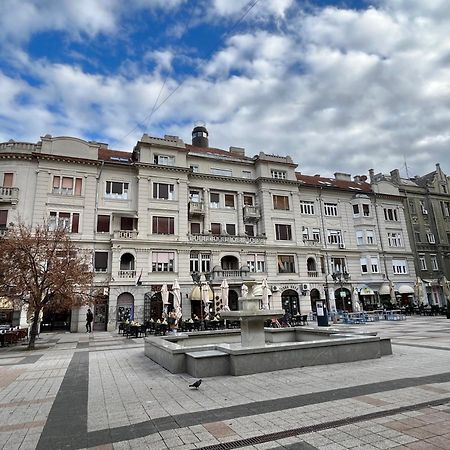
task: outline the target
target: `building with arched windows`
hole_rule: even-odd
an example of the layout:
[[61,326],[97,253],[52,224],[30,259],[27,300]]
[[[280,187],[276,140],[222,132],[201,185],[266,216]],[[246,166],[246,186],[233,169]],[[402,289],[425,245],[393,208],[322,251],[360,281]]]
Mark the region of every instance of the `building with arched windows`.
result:
[[[164,307],[160,293],[162,285],[169,287],[169,305],[173,301],[171,289],[176,279],[179,283],[184,317],[204,314],[200,289],[190,278],[193,272],[208,274],[210,311],[214,312],[222,307],[220,286],[225,278],[229,284],[229,307],[236,310],[243,283],[267,280],[272,293],[271,307],[283,307],[290,315],[306,314],[315,309],[316,300],[325,300],[329,309],[353,310],[357,301],[367,309],[396,300],[396,292],[413,290],[415,281],[414,258],[410,247],[405,219],[403,197],[397,186],[389,180],[378,180],[371,185],[364,176],[351,178],[347,173],[336,173],[333,178],[301,174],[290,156],[278,156],[261,153],[248,157],[243,148],[231,147],[227,150],[209,147],[209,136],[205,126],[194,128],[191,145],[176,136],[154,137],[144,134],[130,152],[110,150],[106,144],[85,141],[77,138],[44,136],[36,144],[11,141],[0,145],[0,234],[20,219],[32,225],[47,220],[50,226],[64,226],[81,250],[91,253],[96,286],[104,289],[104,303],[94,306],[94,329],[115,329],[119,321],[130,319],[141,321],[160,316]],[[70,330],[84,330],[84,311],[70,311]]]

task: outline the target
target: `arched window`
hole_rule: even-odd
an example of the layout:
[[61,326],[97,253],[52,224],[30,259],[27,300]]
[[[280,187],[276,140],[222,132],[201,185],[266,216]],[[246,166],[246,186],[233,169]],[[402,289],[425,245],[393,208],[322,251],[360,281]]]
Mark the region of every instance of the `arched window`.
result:
[[133,255],[129,253],[125,253],[121,256],[120,263],[120,270],[135,270],[135,259]]
[[307,271],[310,272],[316,272],[317,270],[316,262],[314,258],[310,257],[307,260]]

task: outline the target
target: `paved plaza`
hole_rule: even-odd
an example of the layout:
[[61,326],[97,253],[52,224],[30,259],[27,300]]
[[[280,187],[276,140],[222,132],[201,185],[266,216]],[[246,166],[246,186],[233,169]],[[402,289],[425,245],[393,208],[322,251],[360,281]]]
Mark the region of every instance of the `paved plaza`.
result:
[[340,325],[335,328],[360,332],[375,331],[392,339],[393,355],[379,359],[325,366],[314,366],[238,377],[224,376],[205,379],[198,390],[188,388],[194,379],[185,374],[171,374],[143,355],[143,339],[127,339],[115,333],[95,332],[89,335],[64,333],[41,334],[36,351],[27,352],[24,346],[0,348],[0,448],[9,449],[171,449],[322,449],[450,449],[450,321],[442,317],[408,317],[406,321],[381,321],[359,326]]

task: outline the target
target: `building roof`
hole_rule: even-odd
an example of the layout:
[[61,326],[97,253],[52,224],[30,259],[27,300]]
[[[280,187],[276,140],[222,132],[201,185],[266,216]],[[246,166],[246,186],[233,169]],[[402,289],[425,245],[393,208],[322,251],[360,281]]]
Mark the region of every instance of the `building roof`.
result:
[[247,161],[253,159],[244,155],[227,150],[209,147],[200,147],[189,144],[185,144],[186,148],[189,152],[201,153],[201,154],[217,156],[232,157],[236,159],[246,160]]
[[371,186],[367,183],[362,181],[350,181],[332,178],[328,178],[317,176],[313,176],[305,175],[300,173],[296,173],[297,180],[301,183],[308,186],[319,187],[324,187],[340,189],[354,191],[355,193],[362,192],[368,193],[372,192]]
[[113,162],[126,163],[128,164],[132,162],[132,153],[123,151],[112,150],[105,148],[100,147],[98,150],[98,159],[102,161],[109,162]]

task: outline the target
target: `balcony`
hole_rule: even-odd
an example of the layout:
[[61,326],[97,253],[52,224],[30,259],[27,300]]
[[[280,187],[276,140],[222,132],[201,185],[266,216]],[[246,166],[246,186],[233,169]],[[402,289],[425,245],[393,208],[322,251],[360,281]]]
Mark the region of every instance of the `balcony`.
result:
[[255,206],[244,206],[243,211],[243,216],[244,222],[252,223],[253,222],[258,222],[261,216],[260,212],[260,208]]
[[[219,282],[226,278],[230,282],[238,282],[242,283],[243,281],[248,280],[250,271],[246,270],[218,270],[214,269],[211,273],[211,281]],[[251,274],[254,275],[254,273]]]
[[304,245],[307,246],[320,246],[320,241],[312,239],[303,239]]
[[138,235],[138,231],[136,230],[117,230],[113,232],[114,236],[114,239],[136,239]]
[[307,275],[308,273],[308,277],[315,278],[317,278],[319,275],[320,274],[316,271],[308,270]]
[[0,187],[0,202],[5,202],[10,203],[14,205],[18,203],[19,189],[20,188],[12,187]]
[[254,236],[256,237],[248,236],[241,236],[219,235],[200,235],[188,234],[188,240],[189,242],[202,244],[207,243],[212,243],[235,244],[240,245],[244,244],[251,245],[264,245],[266,240],[266,236]]
[[119,270],[118,273],[118,278],[123,279],[134,279],[136,276],[136,270]]
[[188,209],[189,213],[189,217],[198,216],[203,216],[205,213],[205,206],[203,202],[189,202]]

